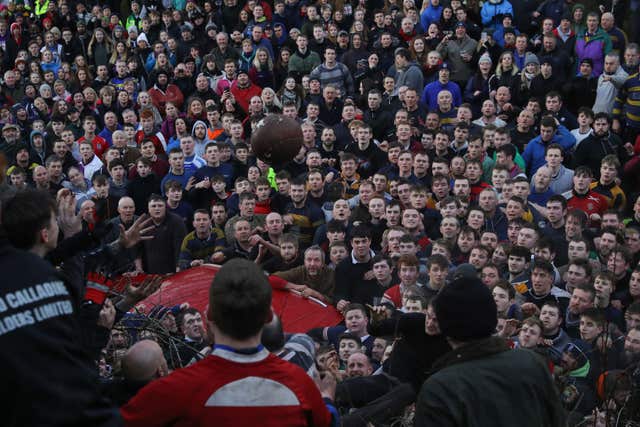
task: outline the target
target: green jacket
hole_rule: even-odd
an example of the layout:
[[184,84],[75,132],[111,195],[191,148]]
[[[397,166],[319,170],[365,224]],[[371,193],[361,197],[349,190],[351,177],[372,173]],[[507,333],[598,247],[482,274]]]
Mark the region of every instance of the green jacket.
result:
[[310,74],[312,70],[322,62],[318,54],[314,52],[308,49],[305,55],[301,55],[299,51],[297,51],[291,55],[288,66],[289,73],[293,73],[301,76]]

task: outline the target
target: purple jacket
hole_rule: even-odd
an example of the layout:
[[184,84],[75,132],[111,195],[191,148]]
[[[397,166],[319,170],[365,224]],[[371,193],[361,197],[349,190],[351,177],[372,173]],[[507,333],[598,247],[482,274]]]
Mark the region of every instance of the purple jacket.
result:
[[603,71],[604,62],[604,58],[612,49],[612,43],[608,34],[603,29],[599,28],[594,35],[590,36],[586,32],[580,35],[576,38],[575,51],[577,59],[576,63],[578,68],[583,58],[590,58],[593,62],[593,75],[597,77],[601,75]]

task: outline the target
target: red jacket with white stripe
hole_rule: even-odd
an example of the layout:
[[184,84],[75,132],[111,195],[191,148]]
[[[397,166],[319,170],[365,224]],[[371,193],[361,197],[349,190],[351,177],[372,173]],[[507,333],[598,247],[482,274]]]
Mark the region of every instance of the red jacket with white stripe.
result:
[[175,426],[259,426],[263,427],[312,426],[330,426],[331,416],[313,380],[300,368],[275,356],[264,349],[254,354],[241,354],[217,347],[210,356],[191,366],[175,371],[170,375],[154,381],[145,387],[120,410],[126,426],[132,427]]

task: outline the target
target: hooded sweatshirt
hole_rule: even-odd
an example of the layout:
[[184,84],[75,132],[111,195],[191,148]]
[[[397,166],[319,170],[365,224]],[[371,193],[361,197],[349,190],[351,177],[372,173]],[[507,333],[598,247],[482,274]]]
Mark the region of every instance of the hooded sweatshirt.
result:
[[[205,122],[201,120],[197,120],[192,127],[191,134],[195,141],[195,152],[197,156],[204,157],[205,149],[207,143],[210,142],[207,138],[207,134],[206,132],[207,126]],[[204,139],[200,139],[196,138],[195,134],[195,130],[198,125],[204,126],[205,130],[205,135]]]
[[[44,138],[44,134],[38,130],[33,130],[30,134],[29,142],[30,152],[30,158],[40,164],[44,165],[48,153],[47,152],[46,138]],[[41,135],[43,139],[42,144],[42,149],[37,149],[33,144],[33,140],[36,135]]]

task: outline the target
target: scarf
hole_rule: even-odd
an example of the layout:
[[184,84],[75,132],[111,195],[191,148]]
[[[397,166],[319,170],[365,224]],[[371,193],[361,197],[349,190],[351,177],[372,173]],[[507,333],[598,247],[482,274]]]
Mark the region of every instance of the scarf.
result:
[[282,94],[282,98],[283,104],[287,101],[290,101],[296,103],[298,98],[296,93],[285,88]]

